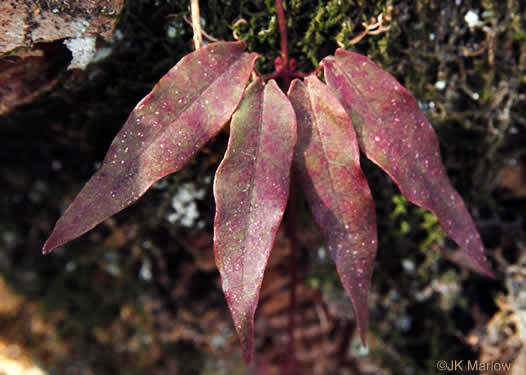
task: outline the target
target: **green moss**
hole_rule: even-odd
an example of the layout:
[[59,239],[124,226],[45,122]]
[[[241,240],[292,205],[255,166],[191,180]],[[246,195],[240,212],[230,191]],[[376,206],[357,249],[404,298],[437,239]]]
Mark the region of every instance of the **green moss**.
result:
[[324,57],[319,54],[321,48],[331,36],[336,35],[335,39],[341,38],[352,30],[352,26],[346,16],[346,14],[353,4],[353,1],[330,0],[327,4],[320,4],[317,8],[303,39],[300,43],[303,52],[314,66],[318,66],[320,59]]
[[421,217],[422,223],[421,221],[420,227],[426,234],[425,239],[420,243],[419,248],[423,251],[427,251],[431,249],[433,245],[437,244],[440,246],[444,245],[446,236],[439,224],[438,219],[435,215],[431,213],[424,209],[420,208],[416,210],[417,215]]
[[409,202],[403,195],[399,194],[396,195],[392,197],[392,201],[395,205],[394,209],[391,214],[391,218],[394,219],[400,216],[404,216],[407,215],[408,210],[407,209]]

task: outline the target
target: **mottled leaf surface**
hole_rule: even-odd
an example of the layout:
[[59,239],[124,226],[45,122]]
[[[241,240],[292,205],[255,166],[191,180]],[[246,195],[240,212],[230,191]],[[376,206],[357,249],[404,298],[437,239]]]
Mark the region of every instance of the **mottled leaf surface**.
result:
[[479,234],[462,199],[450,183],[441,160],[438,139],[432,127],[419,107],[416,99],[390,75],[365,56],[339,49],[334,56],[326,58],[323,62],[326,82],[335,92],[350,115],[356,130],[361,148],[370,159],[386,171],[392,178],[408,200],[431,211],[438,217],[440,224],[447,234],[463,248],[474,261],[474,268],[492,277],[491,267],[484,253],[484,247]]
[[293,165],[314,217],[324,236],[331,257],[334,261],[345,289],[352,299],[362,340],[365,343],[369,315],[367,299],[376,254],[377,244],[376,216],[374,202],[367,182],[360,167],[360,157],[357,139],[349,116],[331,90],[315,76],[308,76],[304,83],[298,80],[293,82],[289,91],[289,97],[297,115],[298,138]]
[[180,170],[203,145],[216,134],[229,119],[240,101],[254,64],[257,55],[244,53],[245,46],[244,42],[222,42],[209,45],[186,56],[159,81],[154,88],[135,108],[111,145],[101,167],[84,187],[57,223],[52,234],[44,246],[43,251],[48,252],[85,233],[104,220],[132,204],[149,189],[151,185],[162,177]]
[[240,337],[245,361],[250,362],[253,355],[254,327],[253,321],[265,268],[281,221],[285,210],[289,194],[290,172],[294,147],[296,143],[296,121],[293,109],[289,101],[273,80],[265,85],[260,79],[250,85],[239,108],[232,117],[229,143],[225,156],[216,173],[214,184],[214,194],[216,202],[216,212],[214,234],[214,245],[216,261],[222,280],[222,287],[229,305],[236,329]]

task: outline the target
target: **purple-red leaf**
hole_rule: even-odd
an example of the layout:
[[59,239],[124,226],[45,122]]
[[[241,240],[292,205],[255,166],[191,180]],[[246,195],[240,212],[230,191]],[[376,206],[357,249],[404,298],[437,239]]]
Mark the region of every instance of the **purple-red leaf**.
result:
[[357,139],[349,116],[333,93],[316,76],[308,76],[303,83],[296,79],[292,84],[288,94],[297,115],[298,131],[298,140],[293,165],[316,222],[323,234],[331,256],[335,263],[345,289],[351,298],[356,312],[357,323],[363,343],[365,344],[369,313],[367,299],[376,254],[377,244],[376,218],[374,202],[366,180],[360,167],[360,157]]
[[412,202],[431,211],[438,217],[440,224],[447,234],[461,246],[473,260],[475,269],[490,276],[494,276],[484,252],[484,246],[462,199],[450,183],[440,157],[438,139],[432,127],[419,107],[416,99],[390,75],[365,56],[339,49],[334,56],[324,59],[323,63],[326,82],[337,94],[343,105],[351,117],[356,130],[361,148],[370,159],[386,171],[396,183],[405,197]]
[[239,103],[253,68],[257,55],[244,53],[245,46],[244,42],[222,42],[209,45],[186,56],[159,81],[151,92],[136,107],[112,143],[101,167],[84,187],[57,223],[42,250],[46,253],[82,235],[104,220],[132,204],[148,190],[153,183],[165,176],[180,170],[201,147],[220,130],[230,117]]
[[231,311],[236,330],[240,337],[244,358],[247,363],[251,361],[253,354],[254,329],[253,322],[264,272],[289,196],[290,171],[296,138],[296,121],[293,109],[289,101],[273,80],[265,85],[260,79],[250,85],[238,110],[233,114],[229,143],[225,156],[216,173],[214,184],[214,194],[216,202],[216,212],[214,234],[214,244],[216,263],[222,277],[222,287]]

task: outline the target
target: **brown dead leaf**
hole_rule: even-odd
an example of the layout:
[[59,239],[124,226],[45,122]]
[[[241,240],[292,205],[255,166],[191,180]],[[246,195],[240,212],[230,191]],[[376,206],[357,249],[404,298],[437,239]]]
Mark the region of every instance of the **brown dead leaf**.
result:
[[33,101],[44,93],[49,91],[58,83],[61,73],[64,72],[69,60],[69,54],[66,48],[60,42],[52,43],[35,46],[34,50],[23,49],[13,55],[0,59],[0,115],[7,113],[16,107]]
[[99,37],[106,38],[110,37],[116,24],[117,17],[123,6],[125,0],[84,0],[78,1],[36,0],[32,1],[18,0],[0,1],[0,55],[21,47],[30,48],[36,43],[42,43],[71,38]]

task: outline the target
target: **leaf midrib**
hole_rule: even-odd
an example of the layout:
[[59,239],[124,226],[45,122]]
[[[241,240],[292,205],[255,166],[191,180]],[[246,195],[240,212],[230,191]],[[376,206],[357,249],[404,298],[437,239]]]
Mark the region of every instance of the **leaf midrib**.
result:
[[[334,66],[341,72],[348,84],[356,90],[361,99],[361,105],[366,108],[368,113],[374,112],[366,99],[368,97],[363,94],[358,85],[353,84],[352,78],[345,70],[340,67],[335,57],[334,60]],[[385,172],[395,183],[404,196],[407,195],[404,193],[406,189],[402,189],[401,185],[393,173],[385,167],[371,154],[367,152],[366,156]],[[430,211],[436,215],[438,210],[433,198],[429,198],[429,205],[426,200],[418,199],[412,200],[408,198],[409,201]],[[411,162],[412,167],[418,171],[421,178],[423,178],[426,184],[430,186],[432,185],[426,174],[422,172],[424,170],[419,163]],[[382,126],[385,121],[382,117],[382,123],[376,125]]]
[[[247,246],[247,235],[249,231],[250,224],[250,220],[252,212],[254,195],[254,183],[255,178],[256,168],[253,168],[250,178],[250,185],[248,194],[249,200],[249,204],[247,216],[247,224],[244,231],[243,240],[243,250],[245,250]],[[257,131],[256,146],[256,152],[254,161],[254,165],[257,165],[259,159],[260,151],[261,138],[263,118],[264,109],[265,101],[265,86],[263,85],[261,96],[261,103],[258,121]],[[244,291],[245,283],[245,259],[243,256],[243,261],[241,269],[241,284]]]
[[[336,192],[333,181],[334,179],[330,160],[327,155],[325,144],[318,126],[319,120],[313,105],[313,96],[311,95],[311,91],[307,86],[307,90],[309,97],[309,104],[311,112],[315,121],[315,125],[316,132],[322,146],[323,156],[327,163],[327,167],[330,179],[330,188],[333,196],[336,196],[335,192]],[[344,229],[346,225],[350,225],[346,221],[341,214],[341,209],[338,198],[335,201],[335,205],[337,209],[338,213],[337,218],[344,222]]]
[[[227,69],[221,73],[207,85],[190,101],[188,103],[183,109],[179,111],[169,125],[158,133],[151,141],[148,145],[144,146],[138,154],[131,160],[134,161],[138,159],[145,153],[155,146],[156,142],[157,141],[170,131],[173,126],[179,119],[198,99],[202,97],[204,93],[210,89],[218,80],[226,74],[235,69],[240,62],[244,60],[248,56],[242,56],[231,65]],[[169,138],[172,143],[172,146],[176,146],[170,136]],[[164,152],[168,152],[167,150]],[[194,153],[198,151],[196,150]]]

